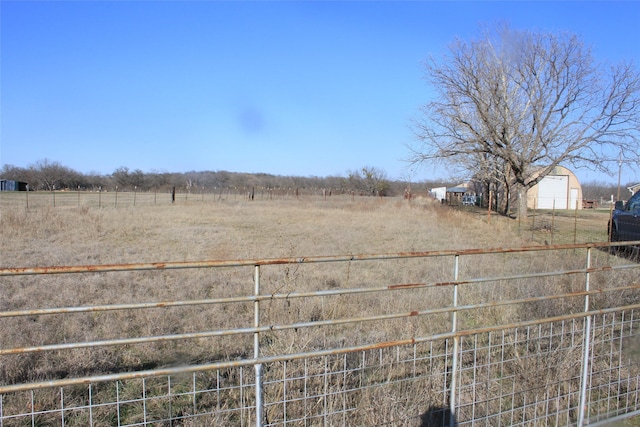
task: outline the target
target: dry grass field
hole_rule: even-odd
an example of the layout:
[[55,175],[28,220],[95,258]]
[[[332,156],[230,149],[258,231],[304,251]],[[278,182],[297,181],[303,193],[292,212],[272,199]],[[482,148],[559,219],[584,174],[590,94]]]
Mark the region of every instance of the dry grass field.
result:
[[1,266],[67,265],[101,263],[249,258],[383,252],[519,245],[535,243],[564,243],[606,240],[606,228],[609,212],[598,210],[566,211],[531,212],[527,221],[515,221],[493,215],[490,220],[482,209],[455,211],[425,199],[408,201],[395,198],[380,199],[345,195],[325,198],[309,196],[298,199],[291,196],[273,200],[266,198],[250,201],[238,194],[212,195],[178,195],[175,204],[169,204],[169,194],[133,193],[62,193],[33,193],[26,208],[24,193],[0,193],[1,248],[6,255],[0,259]]
[[[353,202],[349,195],[325,199],[317,198],[255,201],[228,199],[201,202],[197,200],[171,204],[89,207],[63,206],[62,193],[57,196],[58,208],[49,204],[33,207],[35,198],[31,196],[31,208],[26,210],[24,204],[10,205],[5,194],[1,196],[2,251],[8,255],[0,261],[4,266],[69,265],[77,264],[214,259],[259,258],[386,252],[517,244],[511,231],[500,222],[488,226],[482,214],[470,221],[469,215],[419,200],[408,202],[402,199],[358,198]],[[128,196],[120,194],[121,203]],[[72,201],[76,195],[68,195]]]
[[[483,213],[452,209],[427,200],[406,200],[389,198],[313,197],[250,201],[245,199],[187,200],[175,204],[123,206],[51,206],[47,204],[27,209],[19,204],[8,203],[5,194],[0,201],[0,267],[22,267],[184,261],[250,259],[384,253],[530,245],[534,236],[516,221],[493,217],[489,222]],[[152,271],[105,274],[28,276],[2,278],[0,311],[41,308],[227,297],[248,294],[253,286],[251,269]],[[253,305],[246,303],[228,307],[159,309],[80,314],[62,318],[32,316],[0,319],[0,340],[4,348],[34,345],[246,327],[252,323]],[[8,384],[45,379],[250,357],[252,342],[251,335],[241,338],[200,339],[183,343],[171,342],[57,352],[5,357],[0,365],[0,383]],[[361,262],[335,268],[316,264],[275,266],[262,273],[264,293],[273,293],[451,280],[451,260],[426,261]],[[387,313],[450,305],[450,289],[420,289],[390,299],[383,295],[367,295],[356,300],[348,296],[274,301],[264,305],[264,325],[363,316],[372,306]],[[445,331],[449,328],[449,315],[422,318],[393,320],[371,326],[336,326],[321,329],[291,330],[263,335],[263,354],[293,353],[334,346],[404,338]],[[543,252],[525,259],[518,256],[481,257],[461,266],[461,276],[496,276],[506,272],[547,271],[584,265],[584,254],[569,253],[561,258]],[[568,277],[559,282],[542,279],[537,283],[468,285],[461,295],[461,304],[580,290],[581,283]],[[571,302],[544,301],[525,307],[496,307],[485,310],[483,317],[461,318],[464,327],[581,310],[582,298]],[[628,281],[631,273],[620,272],[609,276],[593,276],[594,283]],[[606,215],[594,216],[595,227],[606,226]],[[574,365],[557,365],[556,371],[576,369]],[[594,304],[608,305],[612,302],[594,298]],[[596,257],[610,257],[604,251]],[[635,298],[626,294],[619,299]]]
[[[355,200],[346,197],[329,199],[258,201],[236,200],[172,205],[89,208],[73,207],[3,208],[0,216],[2,267],[14,267],[273,258],[437,250],[445,248],[470,248],[482,245],[516,245],[520,243],[511,231],[498,223],[487,225],[480,218],[472,219],[465,213],[418,201],[366,198]],[[5,279],[0,310],[11,309],[121,303],[229,296],[249,291],[252,285],[251,271],[204,271],[150,272],[79,276],[60,275]],[[118,334],[141,335],[182,330],[200,330],[210,328],[208,312],[175,310],[171,313],[112,314],[98,321],[94,316],[76,316],[73,323],[53,323],[24,332],[24,325],[2,329],[2,342],[18,345],[48,342],[111,338]],[[355,286],[362,284],[410,282],[416,274],[450,276],[451,267],[426,271],[364,263],[350,267],[348,271],[331,272],[321,266],[273,268],[262,281],[265,291],[287,291]],[[113,370],[118,363],[128,366],[163,364],[144,347],[143,354],[131,358],[101,354],[93,355],[94,361],[84,360],[72,364],[81,372]],[[250,324],[252,306],[248,305],[231,316],[223,316],[217,327],[230,327]],[[193,348],[185,357],[196,360],[207,358],[206,349]],[[20,377],[16,372],[38,372],[27,365],[6,375]],[[301,312],[317,313],[320,307],[298,307]],[[335,306],[347,313],[355,308],[335,302]],[[177,357],[164,350],[162,357],[171,361]],[[114,323],[126,322],[126,328],[114,327]],[[6,331],[17,331],[11,340]]]

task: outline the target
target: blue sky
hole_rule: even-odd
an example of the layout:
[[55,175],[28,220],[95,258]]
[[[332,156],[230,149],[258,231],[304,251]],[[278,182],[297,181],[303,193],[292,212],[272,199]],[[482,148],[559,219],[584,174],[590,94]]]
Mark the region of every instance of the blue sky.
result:
[[[516,29],[568,31],[578,34],[591,46],[597,61],[633,60],[640,67],[640,2],[413,2],[181,1],[4,1],[0,2],[1,35],[0,91],[0,163],[24,167],[46,158],[85,173],[111,174],[119,166],[150,171],[221,170],[303,176],[343,175],[366,165],[383,169],[389,178],[420,180],[447,176],[447,172],[428,168],[408,169],[406,145],[413,142],[409,121],[432,96],[421,63],[431,55],[438,57],[455,37],[466,39],[478,34],[478,25],[506,21]],[[617,180],[577,171],[579,178]],[[637,181],[636,176],[622,177],[622,182]]]

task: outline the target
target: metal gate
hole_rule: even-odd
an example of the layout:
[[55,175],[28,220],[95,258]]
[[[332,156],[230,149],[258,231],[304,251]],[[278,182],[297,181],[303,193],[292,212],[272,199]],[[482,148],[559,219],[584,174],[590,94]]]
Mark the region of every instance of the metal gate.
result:
[[[272,426],[289,425],[586,425],[637,414],[640,409],[640,281],[640,269],[633,257],[610,255],[607,243],[297,258],[0,269],[4,296],[0,312],[0,354],[3,382],[0,386],[0,425],[93,425],[240,425]],[[174,282],[199,284],[191,298],[165,299],[142,294],[139,301],[115,302],[67,306],[32,306],[11,293],[34,286],[75,286],[78,292],[100,291],[103,284],[117,283],[120,287],[142,283],[143,278],[157,280],[160,286]],[[72,322],[89,322],[106,336],[72,336]],[[144,354],[154,355],[157,364],[124,362]],[[44,342],[29,342],[42,328],[55,334]],[[168,317],[168,326],[184,325],[184,330],[154,331]],[[208,328],[195,329],[198,316],[212,320]],[[168,354],[185,355],[185,359],[161,359]],[[64,284],[52,281],[60,276],[73,278]],[[111,364],[104,357],[111,355],[123,363]],[[103,324],[110,318],[122,323]]]

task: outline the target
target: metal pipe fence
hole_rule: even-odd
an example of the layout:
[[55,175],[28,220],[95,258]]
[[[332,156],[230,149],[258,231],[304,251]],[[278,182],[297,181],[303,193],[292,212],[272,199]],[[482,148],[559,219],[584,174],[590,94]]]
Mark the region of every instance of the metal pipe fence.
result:
[[0,426],[39,425],[81,426],[198,425],[278,426],[291,425],[439,425],[589,425],[640,414],[640,268],[635,251],[610,250],[610,242],[521,247],[272,259],[13,268],[0,268]]

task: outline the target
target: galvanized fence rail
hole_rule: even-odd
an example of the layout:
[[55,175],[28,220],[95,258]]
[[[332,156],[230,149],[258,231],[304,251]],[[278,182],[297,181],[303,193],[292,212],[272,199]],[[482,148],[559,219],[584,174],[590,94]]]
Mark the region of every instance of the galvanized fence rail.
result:
[[[0,425],[121,426],[158,425],[164,426],[231,425],[245,426],[324,425],[589,425],[640,414],[640,269],[635,252],[618,249],[612,255],[609,242],[524,247],[296,258],[17,268],[0,268]],[[97,303],[66,304],[61,292],[72,287],[71,301],[102,301]],[[45,306],[36,295],[52,291]],[[133,301],[126,290],[141,291]],[[112,286],[116,293],[103,293]]]

